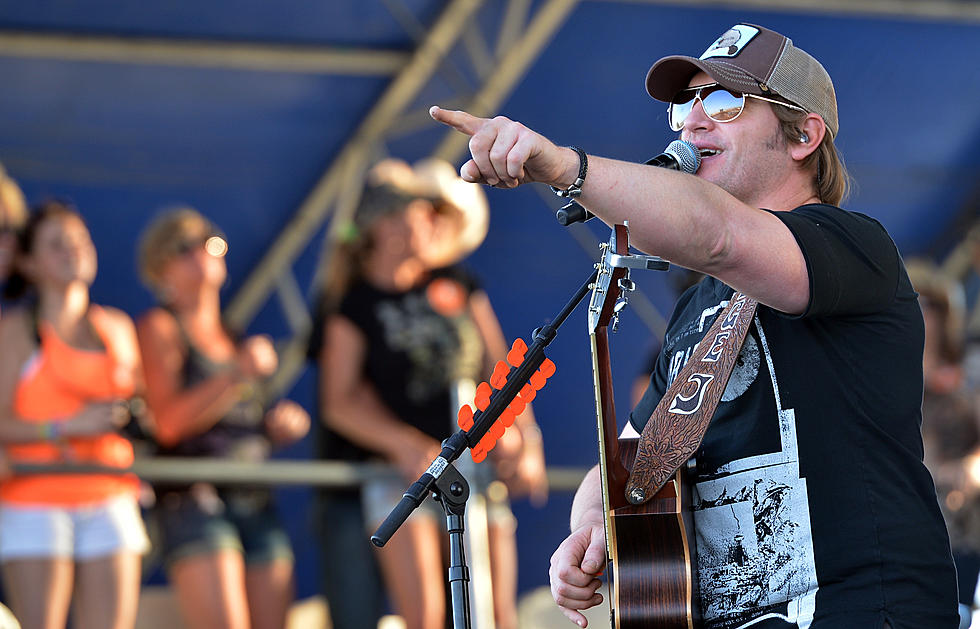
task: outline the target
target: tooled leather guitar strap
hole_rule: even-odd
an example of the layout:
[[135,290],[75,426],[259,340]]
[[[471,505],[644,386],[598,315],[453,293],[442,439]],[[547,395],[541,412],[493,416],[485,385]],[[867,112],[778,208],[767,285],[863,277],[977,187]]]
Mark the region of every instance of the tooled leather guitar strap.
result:
[[729,379],[758,303],[739,292],[734,294],[728,305],[715,321],[698,346],[697,350],[671,384],[642,431],[632,471],[626,486],[626,499],[633,504],[641,504],[651,498],[699,448],[715,410]]

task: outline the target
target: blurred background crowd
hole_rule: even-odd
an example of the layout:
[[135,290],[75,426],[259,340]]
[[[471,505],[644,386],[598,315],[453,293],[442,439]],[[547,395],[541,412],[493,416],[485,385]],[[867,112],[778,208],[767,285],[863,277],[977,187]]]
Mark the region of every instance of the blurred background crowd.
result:
[[[4,306],[0,323],[0,462],[0,557],[6,601],[24,627],[62,627],[70,614],[78,627],[132,627],[136,621],[143,558],[153,543],[186,625],[192,627],[283,627],[294,598],[293,550],[276,510],[271,487],[226,487],[208,482],[142,484],[133,474],[25,474],[24,464],[84,463],[126,469],[136,456],[217,457],[261,463],[273,449],[304,438],[312,424],[302,405],[272,394],[266,384],[278,367],[277,351],[268,335],[242,336],[222,322],[220,296],[229,244],[216,226],[197,210],[183,207],[161,211],[144,229],[138,247],[139,272],[159,303],[133,321],[121,310],[89,300],[98,257],[82,212],[66,201],[44,201],[30,211],[16,182],[4,174],[2,184]],[[388,158],[371,168],[360,198],[329,259],[309,351],[320,373],[316,408],[319,455],[328,460],[385,462],[398,472],[341,492],[322,491],[318,536],[326,542],[325,583],[333,627],[376,625],[389,604],[409,628],[442,627],[447,620],[442,543],[445,514],[436,502],[425,502],[381,552],[368,548],[368,536],[439,453],[441,440],[453,433],[457,413],[508,350],[499,324],[479,281],[457,263],[481,243],[487,231],[488,207],[481,187],[461,181],[449,163],[431,160],[414,165]],[[496,627],[517,627],[516,523],[508,505],[508,493],[545,502],[547,489],[541,433],[528,406],[500,440],[487,465],[465,469],[475,488],[485,494],[486,580],[492,580],[492,616]]]
[[[973,608],[980,554],[977,490],[980,388],[980,241],[977,185],[980,83],[973,61],[980,42],[980,4],[972,0],[679,2],[620,0],[371,0],[360,2],[133,3],[83,0],[0,4],[0,160],[7,166],[0,181],[0,453],[0,566],[3,602],[28,627],[211,627],[370,627],[401,614],[407,627],[442,627],[446,620],[443,517],[434,502],[419,510],[384,552],[371,547],[367,538],[455,423],[455,412],[513,340],[549,320],[587,276],[608,230],[594,222],[565,231],[552,218],[558,200],[547,190],[468,192],[453,175],[466,141],[436,128],[425,112],[433,104],[519,119],[559,142],[579,144],[591,153],[642,162],[673,140],[663,107],[646,97],[642,80],[652,60],[676,52],[696,55],[707,38],[742,20],[774,28],[823,61],[836,83],[842,123],[838,145],[859,187],[847,207],[882,220],[906,257],[927,324],[923,442],[951,531],[964,607]],[[467,508],[483,522],[470,559],[473,576],[473,606],[499,626],[551,627],[535,605],[554,611],[546,589],[548,557],[567,532],[571,482],[556,482],[556,473],[596,462],[591,364],[581,308],[549,349],[558,373],[483,464],[459,463],[478,495]],[[633,377],[641,388],[674,300],[692,278],[676,271],[633,275],[638,286],[611,346],[621,424],[629,404]],[[287,482],[269,472],[282,461],[349,463],[359,472],[343,483]],[[53,464],[129,467],[149,460],[185,471],[179,480],[145,480],[132,475],[38,472]],[[187,481],[206,460],[251,465],[257,482]],[[949,98],[936,96],[934,86],[955,86]]]

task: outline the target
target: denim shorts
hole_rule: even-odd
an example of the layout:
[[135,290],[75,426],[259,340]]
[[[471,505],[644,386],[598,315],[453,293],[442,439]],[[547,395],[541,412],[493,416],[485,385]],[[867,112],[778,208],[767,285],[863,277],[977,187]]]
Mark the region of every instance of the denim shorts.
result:
[[246,564],[259,564],[281,559],[292,561],[293,557],[290,541],[275,512],[270,493],[264,490],[234,490],[220,493],[209,485],[198,484],[186,491],[167,492],[160,496],[155,511],[158,523],[163,558],[168,567],[185,558],[211,554],[223,550],[233,550],[241,553]]

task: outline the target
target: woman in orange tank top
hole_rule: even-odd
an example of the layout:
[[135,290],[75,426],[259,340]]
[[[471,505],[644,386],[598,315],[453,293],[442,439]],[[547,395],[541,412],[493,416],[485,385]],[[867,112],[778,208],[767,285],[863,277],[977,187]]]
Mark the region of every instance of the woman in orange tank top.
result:
[[[124,401],[132,396],[141,382],[141,366],[133,322],[119,310],[89,304],[89,287],[96,274],[96,255],[88,230],[77,212],[60,203],[47,203],[35,212],[18,238],[14,272],[4,290],[10,296],[25,294],[24,307],[5,311],[0,327],[0,437],[13,463],[79,462],[124,467],[132,463],[133,446],[115,431],[126,415]],[[64,627],[74,590],[73,616],[78,625],[124,629],[134,626],[140,578],[140,556],[148,544],[136,502],[137,478],[127,475],[15,475],[0,484],[0,565],[12,609],[24,627]]]

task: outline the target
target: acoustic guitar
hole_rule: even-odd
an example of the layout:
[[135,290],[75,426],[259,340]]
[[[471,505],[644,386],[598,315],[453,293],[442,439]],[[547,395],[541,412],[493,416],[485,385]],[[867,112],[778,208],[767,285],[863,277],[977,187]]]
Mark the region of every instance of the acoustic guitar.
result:
[[[603,253],[589,308],[589,319],[598,430],[598,440],[607,551],[607,581],[612,627],[616,629],[697,629],[701,626],[696,569],[696,540],[690,506],[690,493],[683,468],[649,500],[640,505],[633,505],[627,500],[625,489],[634,461],[638,439],[619,439],[618,435],[609,354],[608,329],[625,303],[622,295],[633,288],[628,269],[644,265],[630,261],[646,257],[629,255],[628,230],[626,225],[615,225],[608,243],[601,245]],[[657,268],[646,262],[646,268]]]

